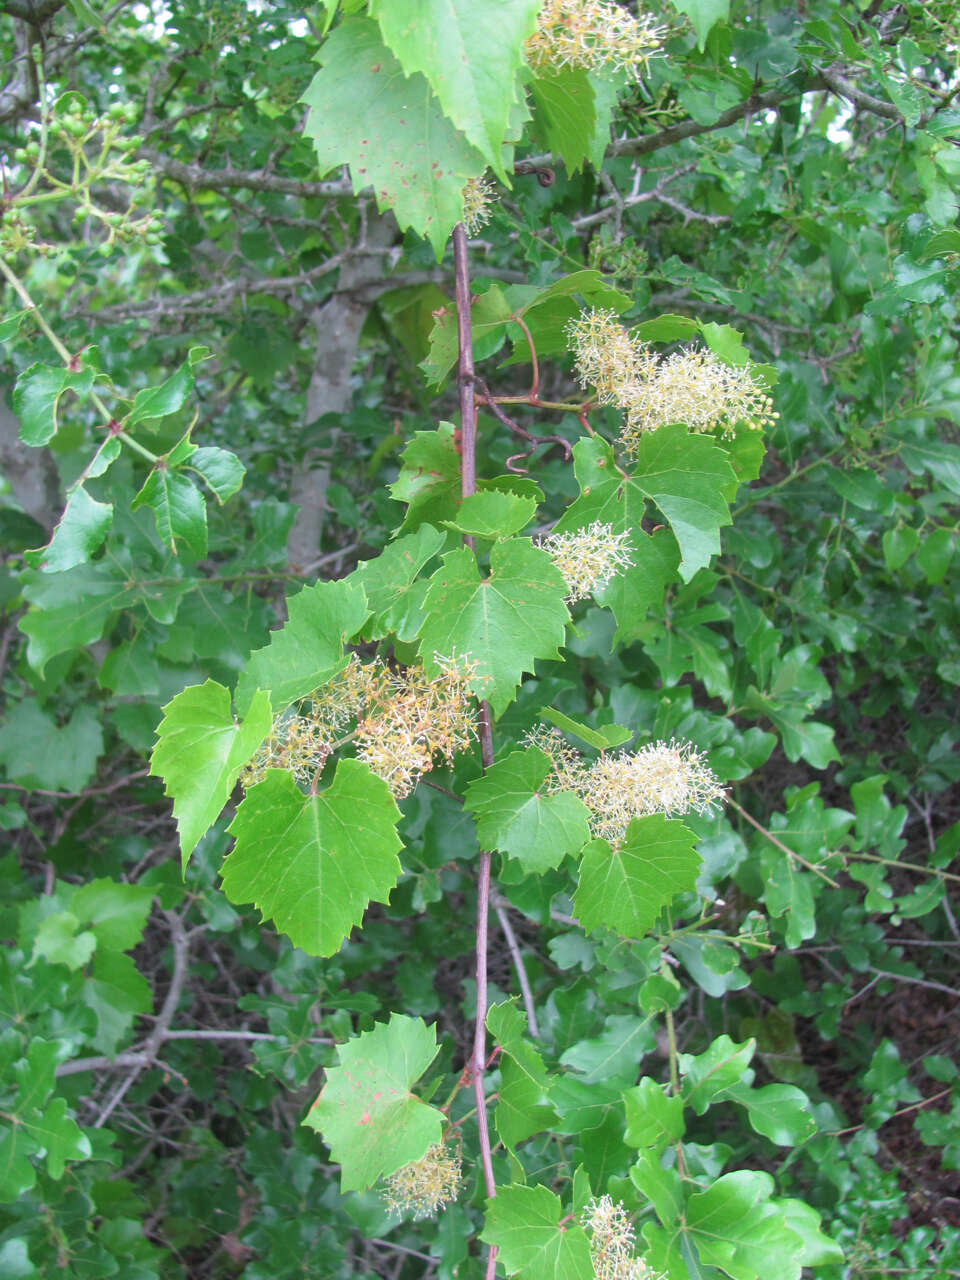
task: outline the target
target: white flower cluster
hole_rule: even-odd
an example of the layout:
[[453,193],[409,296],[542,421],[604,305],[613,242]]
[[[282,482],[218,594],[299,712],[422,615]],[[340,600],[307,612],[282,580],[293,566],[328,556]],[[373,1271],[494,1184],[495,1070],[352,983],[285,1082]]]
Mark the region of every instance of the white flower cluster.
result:
[[590,1236],[591,1254],[595,1280],[665,1280],[662,1276],[657,1276],[644,1260],[634,1257],[635,1237],[632,1223],[622,1202],[614,1202],[608,1194],[591,1201],[581,1219]]
[[613,310],[594,309],[582,312],[566,329],[581,386],[596,388],[596,401],[625,409],[628,415],[619,439],[628,455],[636,456],[642,435],[672,423],[682,423],[694,431],[732,435],[737,425],[758,431],[777,419],[771,400],[750,367],[728,365],[709,351],[690,347],[662,358],[622,326]]
[[701,753],[689,742],[659,741],[647,744],[635,752],[603,753],[590,764],[569,745],[558,730],[539,727],[526,735],[525,744],[541,749],[551,761],[552,771],[545,785],[552,792],[572,790],[589,809],[592,835],[606,840],[615,850],[622,842],[632,819],[659,813],[668,817],[694,812],[703,813],[723,798],[723,789]]
[[552,533],[541,541],[540,546],[548,553],[567,584],[570,593],[566,598],[569,603],[585,598],[606,587],[614,576],[633,565],[629,533],[614,534],[612,526],[598,521],[580,530],[563,533]]
[[463,211],[462,220],[468,235],[474,236],[490,221],[491,211],[496,199],[496,187],[491,181],[482,176],[469,178],[462,191],[463,201]]
[[460,1153],[448,1150],[442,1143],[430,1147],[421,1160],[406,1165],[385,1179],[384,1198],[389,1212],[399,1215],[411,1213],[414,1218],[432,1217],[440,1209],[457,1198],[462,1182]]
[[640,9],[637,16],[610,0],[546,0],[539,12],[537,29],[525,44],[528,62],[536,71],[570,67],[602,72],[623,70],[637,80],[643,75],[650,59],[663,43],[665,31],[652,16]]

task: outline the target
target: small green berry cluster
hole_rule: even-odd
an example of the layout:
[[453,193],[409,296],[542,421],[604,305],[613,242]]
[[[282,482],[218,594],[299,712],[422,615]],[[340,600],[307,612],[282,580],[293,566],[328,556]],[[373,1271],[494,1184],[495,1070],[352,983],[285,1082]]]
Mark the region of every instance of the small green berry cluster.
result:
[[[117,245],[160,244],[164,221],[156,211],[142,209],[152,192],[150,161],[132,159],[144,140],[124,132],[137,121],[137,108],[132,104],[114,103],[103,113],[94,112],[81,95],[71,92],[59,98],[43,116],[37,133],[12,153],[16,167],[3,202],[3,217],[0,223],[0,250],[11,256],[28,249],[42,257],[60,256],[65,250],[62,234],[44,238],[31,212],[69,202],[73,204],[72,222],[77,226],[87,223],[105,233],[96,245],[96,252],[108,257]],[[133,195],[125,209],[110,208],[101,194],[107,185],[130,187]]]

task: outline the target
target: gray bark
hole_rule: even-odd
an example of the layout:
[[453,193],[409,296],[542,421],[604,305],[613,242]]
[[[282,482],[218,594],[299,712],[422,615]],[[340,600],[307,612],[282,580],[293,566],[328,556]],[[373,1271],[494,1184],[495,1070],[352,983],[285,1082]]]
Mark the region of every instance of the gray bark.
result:
[[[352,373],[360,335],[370,304],[364,297],[364,290],[384,275],[386,263],[381,256],[357,256],[341,266],[336,294],[309,315],[316,332],[314,367],[307,393],[305,422],[310,423],[327,413],[344,413],[350,408],[352,396]],[[329,455],[320,458],[315,451],[308,451],[290,483],[289,500],[298,505],[299,510],[287,543],[288,560],[295,571],[307,571],[319,557],[326,508],[326,495],[331,477]],[[387,246],[397,238],[397,227],[391,214],[369,220],[365,240],[369,246]],[[331,447],[336,448],[337,430],[332,433]]]
[[9,484],[14,497],[24,511],[50,532],[62,513],[63,504],[57,467],[48,450],[25,447],[19,440],[19,420],[4,402],[4,389],[0,386],[0,472]]

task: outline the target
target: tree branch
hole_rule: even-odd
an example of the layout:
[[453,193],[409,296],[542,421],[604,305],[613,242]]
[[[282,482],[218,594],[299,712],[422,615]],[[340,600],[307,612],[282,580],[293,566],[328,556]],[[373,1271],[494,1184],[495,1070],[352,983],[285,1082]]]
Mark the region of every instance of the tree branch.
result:
[[[258,278],[242,277],[186,293],[148,301],[112,304],[95,311],[88,307],[87,313],[93,321],[111,323],[121,320],[144,318],[152,321],[167,316],[183,317],[194,312],[209,316],[211,312],[226,310],[239,298],[258,293],[275,295],[298,294],[307,285],[329,274],[350,258],[360,255],[389,256],[390,249],[362,249],[343,251],[319,265],[296,275]],[[347,295],[360,301],[371,302],[393,290],[431,282],[449,288],[450,270],[440,267],[395,275],[385,275],[375,281],[346,289],[334,289],[331,295]],[[529,278],[524,273],[491,267],[484,275],[511,283],[524,283]]]
[[113,1093],[94,1121],[94,1128],[102,1127],[143,1070],[154,1062],[174,1016],[187,976],[189,940],[180,917],[173,911],[164,911],[171,935],[173,950],[173,965],[170,984],[155,1025],[144,1046],[142,1060],[133,1065],[131,1072]]
[[[481,1161],[487,1198],[496,1196],[484,1082],[486,1063],[485,1021],[487,1009],[487,958],[491,863],[491,852],[483,851],[479,854],[477,878],[476,967],[476,1006],[471,1071],[475,1096]],[[461,420],[461,491],[464,499],[476,491],[475,467],[477,412],[474,390],[475,375],[473,362],[468,254],[466,229],[461,221],[453,229],[453,242],[458,336],[458,386]],[[494,758],[490,709],[487,702],[481,700],[479,708],[479,730],[482,766],[485,771],[491,767]],[[491,1245],[487,1257],[487,1280],[491,1280],[495,1273],[496,1246]],[[465,544],[472,546],[474,540],[464,537]]]
[[865,93],[854,84],[835,67],[830,67],[821,73],[824,83],[836,95],[846,98],[859,110],[865,110],[899,124],[905,124],[904,118],[899,110],[892,104]]
[[520,986],[527,1019],[529,1034],[538,1040],[540,1035],[537,1021],[533,996],[518,943],[510,922],[504,901],[498,895],[495,901],[495,910],[516,970]]
[[37,27],[54,15],[64,6],[65,0],[39,0],[35,3],[30,0],[6,0],[5,9],[9,15],[27,22]]
[[[119,1053],[114,1057],[102,1055],[72,1059],[60,1064],[55,1071],[56,1078],[92,1071],[109,1070],[132,1066],[141,1070],[159,1064],[160,1060],[144,1049]],[[241,1030],[193,1029],[165,1030],[161,1038],[163,1043],[176,1040],[209,1041],[276,1042],[288,1039],[282,1035]],[[335,1043],[331,1037],[313,1037],[301,1043],[328,1045]]]
[[165,177],[189,188],[222,191],[232,189],[243,189],[292,195],[301,198],[320,198],[352,196],[354,192],[352,183],[346,178],[330,181],[306,181],[258,171],[223,169],[211,170],[196,164],[187,164],[176,160],[152,148],[142,147],[137,154],[150,161],[154,168]]

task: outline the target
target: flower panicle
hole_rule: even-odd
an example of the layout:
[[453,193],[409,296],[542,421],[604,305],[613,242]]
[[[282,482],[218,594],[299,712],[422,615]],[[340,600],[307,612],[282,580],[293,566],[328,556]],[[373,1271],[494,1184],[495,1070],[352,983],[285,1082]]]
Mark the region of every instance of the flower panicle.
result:
[[522,745],[539,749],[551,762],[551,771],[544,782],[544,788],[549,795],[565,790],[579,792],[583,777],[588,767],[582,755],[570,745],[558,729],[540,723],[525,734]]
[[477,711],[471,691],[478,681],[477,663],[467,655],[434,656],[435,674],[429,674],[422,665],[394,670],[379,659],[364,665],[355,653],[341,672],[311,696],[297,713],[284,712],[275,719],[268,737],[240,779],[245,788],[260,782],[269,768],[284,768],[303,786],[315,781],[331,753],[352,739],[358,757],[387,782],[397,799],[408,796],[424,773],[431,771],[438,757],[449,763],[477,737]]
[[245,790],[262,781],[269,769],[283,769],[290,773],[296,782],[308,786],[322,770],[333,748],[333,739],[325,732],[325,728],[309,717],[285,712],[275,717],[268,736],[240,776],[240,783]]
[[619,439],[626,453],[636,458],[642,436],[670,423],[683,423],[694,432],[732,436],[738,427],[759,431],[775,422],[779,416],[773,409],[773,402],[751,367],[728,365],[709,350],[689,347],[662,357],[622,326],[613,310],[589,309],[567,324],[566,332],[581,387],[595,387],[597,403],[617,406],[628,414]]
[[551,760],[552,770],[546,785],[550,791],[571,790],[589,809],[591,834],[608,842],[614,850],[621,845],[631,820],[658,813],[670,818],[692,812],[705,813],[722,800],[725,792],[703,756],[689,741],[658,741],[647,744],[635,751],[605,752],[590,764],[555,731],[539,727],[527,735],[523,744],[540,748]]
[[477,663],[466,655],[446,657],[434,654],[438,674],[430,677],[422,666],[408,668],[393,678],[384,696],[371,699],[358,720],[356,734],[357,756],[388,783],[397,799],[410,795],[423,773],[430,771],[437,756],[449,763],[477,737],[477,710],[470,691],[477,679]]
[[537,27],[525,44],[527,59],[534,69],[558,69],[564,67],[602,72],[624,71],[637,80],[643,76],[651,58],[662,46],[667,31],[641,8],[636,16],[611,0],[546,0],[539,11]]
[[595,388],[597,403],[622,407],[629,388],[640,378],[652,356],[649,347],[621,325],[613,309],[594,308],[580,312],[578,317],[567,323],[565,334],[570,348],[574,353],[579,386]]
[[590,1237],[591,1258],[595,1280],[665,1280],[664,1276],[658,1276],[644,1260],[635,1256],[635,1235],[632,1222],[621,1201],[615,1203],[608,1194],[589,1202],[581,1220]]
[[636,456],[641,436],[664,425],[680,421],[699,433],[715,432],[731,438],[738,426],[758,432],[775,422],[779,415],[773,409],[773,401],[749,367],[728,365],[707,349],[686,348],[663,358],[631,388],[623,407],[627,409],[627,418],[620,440],[627,454]]
[[629,532],[615,534],[611,525],[596,521],[582,529],[566,533],[552,533],[541,541],[540,546],[548,553],[567,584],[569,591],[566,598],[569,604],[585,598],[605,588],[614,577],[633,565]]
[[481,229],[489,223],[496,198],[496,186],[484,176],[469,178],[463,188],[463,210],[462,221],[469,236],[476,236]]
[[406,1165],[385,1179],[383,1197],[390,1212],[399,1216],[409,1213],[416,1219],[435,1216],[438,1211],[457,1198],[462,1183],[462,1164],[459,1152],[453,1151],[439,1143],[430,1147],[421,1159]]

